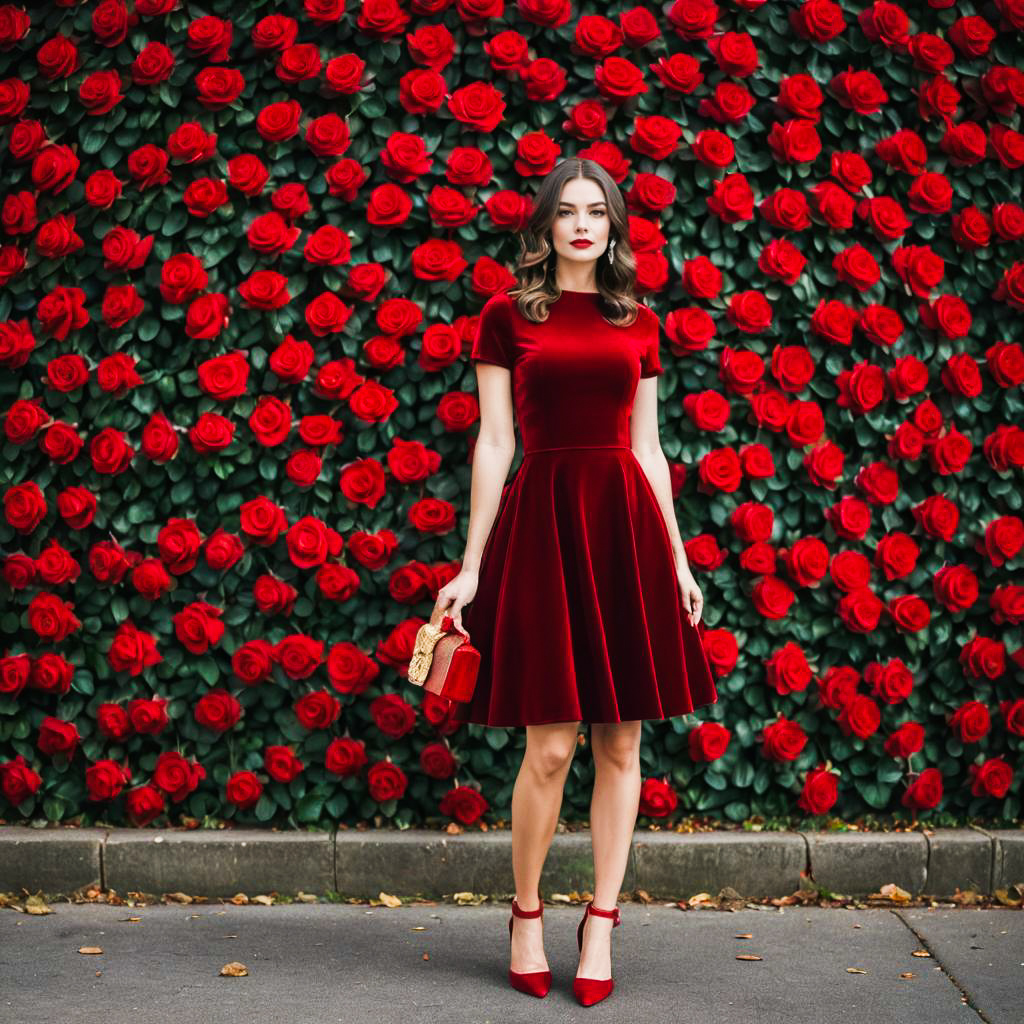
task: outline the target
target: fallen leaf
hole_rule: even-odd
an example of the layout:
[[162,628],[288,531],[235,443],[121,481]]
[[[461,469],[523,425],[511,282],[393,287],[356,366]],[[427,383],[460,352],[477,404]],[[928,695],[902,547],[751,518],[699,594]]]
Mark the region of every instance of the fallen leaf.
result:
[[690,906],[705,905],[711,903],[711,897],[709,893],[705,892],[701,892],[692,896],[687,902]]
[[377,905],[382,904],[393,909],[402,905],[402,900],[397,896],[381,891],[378,896]]
[[274,897],[267,895],[261,894],[254,897],[251,902],[266,906],[270,906],[274,905]]
[[1010,890],[1005,888],[1002,888],[994,890],[994,895],[997,900],[1004,905],[1010,907],[1020,907],[1022,904],[1022,898],[1013,898],[1010,894]]
[[874,893],[868,898],[887,898],[894,902],[905,903],[911,901],[911,894],[894,883],[889,883],[882,886],[879,893]]
[[249,900],[246,894],[239,892],[228,901],[236,905],[244,905],[248,904]]
[[763,959],[761,956],[754,954],[736,954],[735,959],[739,960],[760,961]]
[[249,972],[246,966],[238,962],[231,962],[224,965],[219,972],[221,976],[241,977],[248,976]]
[[82,946],[84,947],[79,947],[78,952],[82,954],[103,954],[103,948],[96,946]]
[[903,979],[914,979],[917,975],[913,972],[908,971],[899,973],[899,977]]
[[739,933],[734,936],[734,938],[741,939],[748,939],[752,938],[752,933]]
[[53,913],[52,909],[48,905],[39,892],[29,896],[25,901],[24,908],[26,913],[34,915],[43,915]]
[[172,893],[165,893],[163,899],[168,902],[172,902],[188,904],[193,902],[193,897],[183,892],[174,892]]
[[849,967],[845,969],[849,973],[862,974],[866,974],[868,973],[866,969],[854,967]]
[[931,956],[930,952],[924,949],[918,949],[913,951],[912,951],[911,955],[917,957],[923,957],[930,958]]

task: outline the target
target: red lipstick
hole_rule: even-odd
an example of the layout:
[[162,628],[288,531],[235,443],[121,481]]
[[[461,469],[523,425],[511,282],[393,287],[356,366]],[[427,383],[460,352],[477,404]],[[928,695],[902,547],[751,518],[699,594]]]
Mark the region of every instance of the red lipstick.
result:
[[575,247],[580,248],[585,248],[590,247],[593,243],[589,240],[583,239],[574,240],[571,244]]

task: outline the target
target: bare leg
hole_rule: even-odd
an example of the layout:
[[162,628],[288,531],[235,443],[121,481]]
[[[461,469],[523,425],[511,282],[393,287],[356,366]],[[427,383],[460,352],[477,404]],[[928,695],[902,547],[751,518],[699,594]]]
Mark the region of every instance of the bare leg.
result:
[[[527,746],[513,791],[512,804],[512,833],[513,867],[517,902],[522,910],[534,910],[540,905],[539,894],[540,876],[553,836],[562,802],[565,781],[577,743],[579,722],[560,722],[527,726]],[[528,972],[548,970],[543,946],[542,918],[518,918],[514,920],[510,965],[514,972]]]
[[[590,816],[595,868],[594,905],[600,909],[611,909],[617,904],[626,868],[639,806],[641,783],[639,752],[643,721],[636,720],[619,723],[591,723],[591,737],[595,762],[595,777]],[[611,977],[610,938],[614,920],[588,914],[583,934],[583,948],[576,976],[605,979]]]

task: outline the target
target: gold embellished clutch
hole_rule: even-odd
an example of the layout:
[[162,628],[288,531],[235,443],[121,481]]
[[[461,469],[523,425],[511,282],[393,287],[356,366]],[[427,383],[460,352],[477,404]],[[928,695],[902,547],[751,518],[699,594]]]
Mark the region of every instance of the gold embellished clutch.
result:
[[411,683],[422,686],[428,691],[455,701],[466,702],[471,700],[480,665],[480,653],[470,642],[469,633],[455,628],[454,619],[442,609],[435,607],[430,620],[422,625],[416,635],[414,650],[408,666],[407,677]]

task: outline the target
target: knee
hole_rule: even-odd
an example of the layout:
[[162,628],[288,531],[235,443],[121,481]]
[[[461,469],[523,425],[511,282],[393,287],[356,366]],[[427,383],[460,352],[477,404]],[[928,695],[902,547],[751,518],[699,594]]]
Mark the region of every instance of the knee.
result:
[[597,733],[592,736],[593,751],[596,762],[618,771],[628,771],[639,767],[639,733],[633,730],[619,729]]
[[570,738],[566,737],[551,737],[527,746],[526,760],[532,770],[539,776],[550,778],[564,774],[568,768],[574,753],[577,743],[575,735]]

